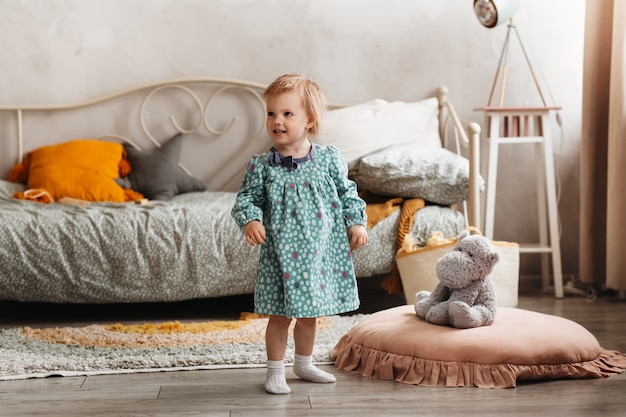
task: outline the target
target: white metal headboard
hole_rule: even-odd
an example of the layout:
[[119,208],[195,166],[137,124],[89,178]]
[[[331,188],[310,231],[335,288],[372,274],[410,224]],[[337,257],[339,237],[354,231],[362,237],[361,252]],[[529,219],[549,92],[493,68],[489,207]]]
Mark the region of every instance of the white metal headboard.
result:
[[[234,79],[203,77],[191,77],[146,84],[122,90],[82,102],[66,105],[0,105],[0,132],[3,142],[14,136],[15,157],[9,160],[4,154],[0,163],[5,165],[20,162],[25,153],[40,146],[61,141],[45,142],[49,133],[46,126],[70,111],[78,112],[99,105],[103,106],[128,97],[133,104],[126,105],[130,111],[137,112],[138,128],[130,129],[115,116],[111,116],[110,125],[115,127],[113,133],[93,135],[97,128],[90,126],[103,114],[108,114],[108,110],[84,118],[82,129],[95,138],[112,138],[129,143],[139,149],[149,146],[161,146],[165,133],[158,140],[158,131],[213,138],[223,138],[236,151],[229,153],[222,147],[214,151],[200,150],[191,150],[188,155],[195,161],[195,167],[189,170],[187,160],[182,168],[206,180],[210,189],[233,190],[238,186],[242,171],[251,154],[266,149],[270,141],[266,137],[264,128],[265,108],[262,92],[266,86],[262,84]],[[469,207],[465,206],[468,225],[479,225],[479,142],[480,126],[473,122],[466,132],[452,104],[448,99],[448,88],[440,87],[437,91],[439,106],[439,128],[443,146],[450,146],[449,142],[453,140],[458,154],[463,146],[469,149],[470,171],[470,190]],[[151,103],[158,101],[158,97],[165,97],[162,102],[172,107],[166,116],[152,117]],[[25,118],[37,115],[43,120],[41,130],[25,133]],[[246,108],[222,100],[228,96],[238,97],[245,96]],[[58,122],[57,128],[71,132],[66,134],[85,137],[83,133],[77,132]],[[204,176],[195,171],[207,168],[210,164],[212,169],[211,174]],[[330,103],[329,108],[339,108],[347,105]],[[218,122],[212,122],[208,119],[219,113]],[[7,153],[8,143],[2,143],[3,154]],[[123,112],[125,117],[133,118],[129,113]],[[120,126],[129,132],[119,132]],[[239,144],[231,143],[240,140]]]
[[[175,79],[142,85],[122,90],[86,101],[65,105],[0,105],[0,113],[10,113],[13,120],[13,131],[9,136],[14,137],[17,150],[13,163],[21,161],[27,151],[49,143],[31,140],[25,133],[25,118],[35,114],[76,111],[111,102],[118,99],[139,94],[138,124],[141,134],[141,138],[117,131],[90,136],[101,139],[115,139],[126,142],[139,149],[146,148],[145,140],[149,141],[149,146],[159,147],[164,138],[158,139],[154,128],[146,120],[150,118],[149,107],[157,95],[167,94],[171,90],[181,92],[188,98],[185,113],[194,115],[192,122],[182,123],[175,114],[169,114],[167,118],[171,135],[178,134],[218,137],[227,136],[238,122],[244,124],[250,123],[250,113],[256,113],[257,120],[253,129],[247,126],[248,134],[243,147],[239,147],[237,154],[248,156],[259,149],[259,140],[264,134],[265,107],[261,94],[266,86],[258,83],[232,79],[201,77]],[[228,121],[223,121],[222,126],[215,126],[209,119],[211,106],[229,92],[239,95],[248,94],[252,99],[245,99],[255,107],[242,117],[236,113],[228,115]],[[216,188],[227,189],[237,185],[238,174],[231,172],[227,180],[222,180]],[[229,162],[216,159],[216,163],[225,165],[215,167],[214,172],[228,171]],[[204,93],[206,98],[201,97],[197,87],[214,87]],[[7,135],[9,129],[2,129],[3,136]],[[182,164],[182,168],[189,173],[192,171]],[[238,165],[245,166],[245,162]]]

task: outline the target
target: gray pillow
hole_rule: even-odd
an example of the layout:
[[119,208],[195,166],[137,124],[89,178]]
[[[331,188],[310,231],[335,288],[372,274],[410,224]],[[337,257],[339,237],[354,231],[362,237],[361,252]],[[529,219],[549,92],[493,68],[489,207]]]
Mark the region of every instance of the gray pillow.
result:
[[195,191],[206,191],[206,185],[200,180],[187,174],[178,166],[182,143],[182,134],[177,134],[162,144],[161,148],[155,148],[149,152],[140,151],[128,144],[124,145],[132,171],[127,178],[133,190],[139,192],[149,199],[154,200],[169,200],[177,194]]
[[4,180],[0,180],[0,198],[10,198],[17,192],[22,192],[26,190],[26,186],[22,184],[8,181]]
[[[376,194],[412,198],[420,198],[437,204],[448,205],[462,202],[468,198],[469,192],[469,160],[446,149],[412,143],[394,145],[362,157],[350,172],[350,176],[360,187]],[[481,192],[484,187],[484,182],[480,177]]]

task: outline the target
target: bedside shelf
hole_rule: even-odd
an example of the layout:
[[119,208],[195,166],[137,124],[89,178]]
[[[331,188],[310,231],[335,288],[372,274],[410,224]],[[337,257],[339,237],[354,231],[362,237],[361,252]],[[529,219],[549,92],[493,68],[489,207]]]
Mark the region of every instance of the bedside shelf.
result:
[[520,253],[551,253],[553,249],[551,248],[553,247],[545,245],[537,244],[519,244],[519,249]]
[[550,131],[550,123],[559,107],[486,107],[478,110],[483,111],[485,115],[486,135],[489,141],[489,158],[486,191],[486,199],[484,231],[487,238],[493,239],[494,227],[499,146],[522,144],[534,144],[537,179],[537,205],[539,224],[539,242],[535,244],[520,244],[520,253],[542,254],[542,277],[544,289],[552,287],[549,272],[551,259],[552,265],[555,298],[563,298],[563,288],[562,271],[558,225],[558,215],[552,142]]

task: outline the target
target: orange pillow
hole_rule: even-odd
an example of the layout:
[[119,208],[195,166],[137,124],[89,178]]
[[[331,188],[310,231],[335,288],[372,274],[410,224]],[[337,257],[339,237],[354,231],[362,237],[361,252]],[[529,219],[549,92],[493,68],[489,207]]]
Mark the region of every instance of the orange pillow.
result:
[[81,139],[55,145],[45,146],[29,153],[30,159],[27,187],[31,189],[35,188],[47,190],[55,201],[65,196],[90,201],[101,201],[122,202],[126,201],[125,190],[113,180],[119,177],[119,166],[124,154],[124,147],[119,143],[87,139]]

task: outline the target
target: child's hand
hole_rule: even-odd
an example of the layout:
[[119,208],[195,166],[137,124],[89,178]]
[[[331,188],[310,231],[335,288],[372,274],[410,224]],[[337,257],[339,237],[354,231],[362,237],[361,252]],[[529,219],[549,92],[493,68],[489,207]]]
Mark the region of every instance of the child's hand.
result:
[[355,250],[367,244],[368,240],[368,236],[366,228],[362,225],[357,224],[352,226],[348,230],[348,236],[351,250]]
[[255,244],[265,244],[266,234],[265,229],[263,225],[260,221],[255,220],[249,222],[245,227],[244,232],[247,243],[251,246],[255,246]]

